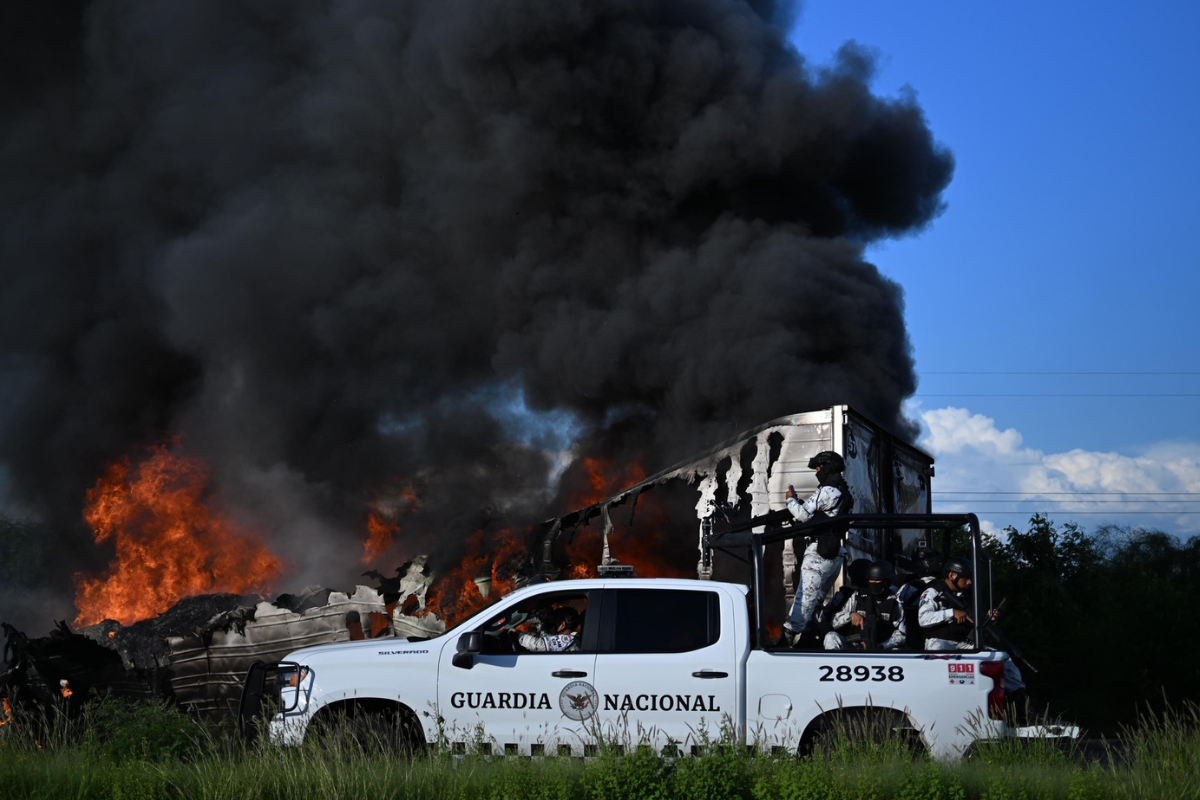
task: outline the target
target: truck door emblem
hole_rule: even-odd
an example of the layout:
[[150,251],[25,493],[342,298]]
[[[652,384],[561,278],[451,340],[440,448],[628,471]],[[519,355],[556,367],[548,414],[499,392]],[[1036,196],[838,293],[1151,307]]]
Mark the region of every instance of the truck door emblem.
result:
[[565,686],[560,693],[559,700],[560,709],[564,716],[575,721],[583,721],[594,715],[598,706],[598,694],[593,686],[585,681],[572,681]]

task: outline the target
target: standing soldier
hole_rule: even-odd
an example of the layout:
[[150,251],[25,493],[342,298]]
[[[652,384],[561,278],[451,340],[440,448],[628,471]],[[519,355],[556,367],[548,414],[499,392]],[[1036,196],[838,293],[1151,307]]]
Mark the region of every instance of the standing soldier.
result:
[[[795,645],[807,626],[818,603],[828,592],[842,563],[843,548],[840,541],[845,529],[824,531],[813,538],[805,548],[801,566],[801,590],[796,594],[790,614],[784,624],[784,641]],[[789,485],[786,496],[789,511],[801,523],[835,518],[849,514],[853,504],[853,498],[843,475],[845,463],[841,455],[831,451],[822,451],[811,458],[807,466],[814,470],[820,486],[803,504],[799,500],[793,486]]]

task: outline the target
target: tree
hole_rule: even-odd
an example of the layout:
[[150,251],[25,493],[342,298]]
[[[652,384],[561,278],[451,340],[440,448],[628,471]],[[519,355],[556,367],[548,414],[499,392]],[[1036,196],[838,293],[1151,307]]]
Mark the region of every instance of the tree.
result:
[[1049,704],[1052,711],[1073,717],[1095,732],[1115,732],[1120,724],[1134,722],[1138,711],[1200,697],[1200,643],[1192,616],[1200,597],[1200,539],[1181,540],[1159,531],[1105,527],[1090,535],[1071,522],[1060,528],[1043,515],[1034,515],[1026,532],[1009,526],[1001,536],[987,538],[984,551],[992,558],[997,597],[1008,596],[1002,619],[1003,627],[1039,670],[1036,674],[1025,671],[1031,698]]

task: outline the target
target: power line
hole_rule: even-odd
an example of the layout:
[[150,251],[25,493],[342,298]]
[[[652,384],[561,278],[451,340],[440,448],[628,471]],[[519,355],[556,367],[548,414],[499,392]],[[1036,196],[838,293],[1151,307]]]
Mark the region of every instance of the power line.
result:
[[1200,515],[1200,510],[1155,511],[1151,510],[1130,510],[1080,511],[1065,509],[1032,508],[1028,509],[1004,510],[997,509],[987,510],[984,514],[989,516],[1004,515],[1024,515],[1046,513],[1051,512],[1068,516],[1089,515],[1107,516],[1116,515],[1160,515],[1181,516]]
[[975,495],[1022,495],[1036,497],[1055,495],[1067,495],[1071,496],[1084,495],[1101,495],[1105,496],[1116,495],[1128,497],[1137,496],[1198,496],[1200,492],[1185,491],[1177,492],[1134,492],[1114,491],[1092,492],[1081,491],[1063,492],[1027,492],[980,490],[972,491],[948,491],[934,490],[932,494],[937,495],[949,494],[956,495],[970,494]]
[[1074,399],[1083,398],[1193,398],[1200,397],[1200,393],[1111,393],[1107,394],[1091,393],[1000,393],[980,394],[964,393],[932,394],[918,393],[911,396],[918,398],[1053,398],[1057,397]]
[[[1200,499],[1190,500],[1134,500],[1112,499],[1090,500],[1047,500],[1042,502],[1055,505],[1074,504],[1088,506],[1093,505],[1112,504],[1135,505],[1139,504],[1152,506],[1159,505],[1195,504],[1200,503]],[[954,502],[972,504],[1012,503],[1025,502],[1038,502],[1037,498],[1028,498],[1024,499],[968,499]]]
[[1027,375],[1050,376],[1055,375],[1078,376],[1198,376],[1200,372],[1175,371],[1163,372],[1086,371],[928,371],[918,370],[918,375]]

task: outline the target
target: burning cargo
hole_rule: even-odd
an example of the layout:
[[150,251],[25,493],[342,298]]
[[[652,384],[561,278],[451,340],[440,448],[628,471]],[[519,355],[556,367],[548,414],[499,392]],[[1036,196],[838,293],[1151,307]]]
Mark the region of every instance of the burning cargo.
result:
[[[507,530],[485,547],[481,531],[461,540],[465,552],[458,566],[434,576],[424,555],[402,566],[389,578],[374,570],[364,573],[379,585],[341,592],[317,586],[267,602],[252,596],[229,593],[187,597],[157,616],[124,626],[110,619],[72,633],[62,622],[49,637],[31,640],[9,626],[4,693],[12,697],[22,688],[48,702],[62,679],[71,682],[78,702],[96,689],[134,697],[168,697],[184,707],[214,717],[235,713],[245,671],[256,661],[276,661],[300,647],[365,638],[420,638],[433,636],[514,589],[534,580],[639,573],[646,577],[683,577],[693,569],[704,580],[721,568],[722,531],[734,526],[772,527],[791,517],[782,507],[789,483],[803,494],[817,485],[808,461],[817,452],[831,450],[843,456],[857,514],[929,514],[933,459],[846,405],[777,418],[722,443],[699,456],[650,476],[624,469],[618,475],[639,478],[618,491],[550,521],[526,538]],[[639,500],[670,486],[687,501],[696,549],[672,547],[669,552],[648,552],[632,522]],[[918,532],[855,530],[845,542],[852,555],[903,560],[917,545]],[[774,594],[792,595],[798,558],[789,542],[778,565]],[[746,580],[737,564],[725,563],[733,580]],[[629,517],[615,520],[615,510],[627,505]],[[578,535],[589,528],[592,539]]]
[[[602,541],[597,575],[618,575],[630,571],[612,553],[620,554],[623,543],[614,510],[628,505],[630,522],[640,498],[660,486],[683,484],[694,487],[697,559],[695,576],[706,580],[713,576],[715,551],[722,528],[751,519],[766,527],[791,518],[783,500],[789,484],[803,495],[818,487],[814,471],[807,466],[810,458],[821,450],[839,453],[846,463],[845,475],[854,498],[855,514],[928,514],[931,510],[931,480],[934,474],[933,458],[845,404],[825,409],[780,417],[730,439],[700,455],[633,484],[604,499],[547,522],[542,538],[541,571],[547,578],[562,575],[557,552],[583,526],[598,518]],[[845,543],[852,556],[904,560],[918,546],[919,531],[882,532],[854,530]],[[780,581],[790,600],[798,561],[791,541],[784,546]]]

